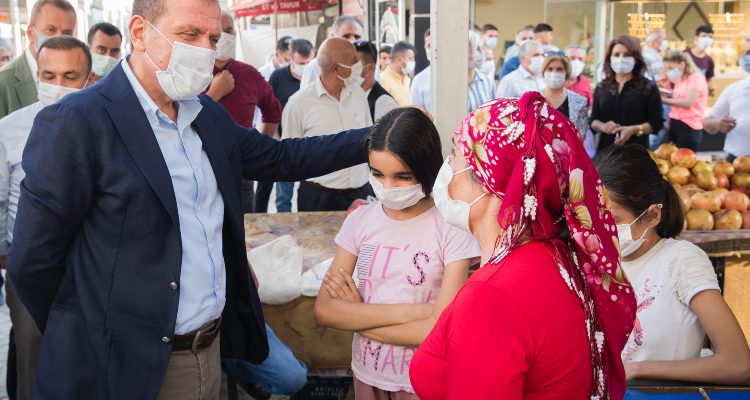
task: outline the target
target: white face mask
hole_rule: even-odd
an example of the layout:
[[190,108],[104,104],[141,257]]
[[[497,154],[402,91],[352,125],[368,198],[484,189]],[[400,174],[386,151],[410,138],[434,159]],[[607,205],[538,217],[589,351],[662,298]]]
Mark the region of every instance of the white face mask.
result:
[[475,51],[473,55],[473,57],[471,61],[469,61],[469,69],[472,70],[481,68],[484,61],[484,54],[480,51]]
[[102,77],[106,76],[116,67],[120,60],[108,56],[96,54],[92,54],[92,70],[97,76]]
[[666,75],[669,80],[673,83],[675,83],[682,77],[683,73],[684,72],[680,70],[675,68],[670,70],[669,70]]
[[579,60],[574,60],[570,62],[571,66],[571,70],[572,69],[571,73],[573,77],[574,78],[578,78],[582,73],[585,67],[585,63],[583,61]]
[[705,50],[710,47],[713,43],[713,38],[705,36],[703,37],[699,37],[698,40],[697,47],[701,49],[701,50]]
[[492,37],[492,38],[487,39],[485,46],[490,49],[495,49],[498,43],[498,39],[496,37]]
[[469,204],[463,201],[451,199],[448,190],[448,186],[454,176],[470,170],[472,168],[468,167],[455,173],[446,158],[438,174],[433,189],[433,197],[438,210],[447,223],[471,234],[469,222],[470,208],[486,195],[486,192]]
[[217,60],[224,61],[235,58],[236,50],[236,36],[225,32],[222,32],[219,40],[217,44],[216,57]]
[[[619,243],[620,245],[620,253],[621,257],[627,257],[639,249],[647,240],[644,238],[648,230],[648,228],[644,231],[640,238],[635,241],[632,237],[632,233],[631,226],[639,220],[644,215],[648,212],[648,209],[640,214],[634,221],[629,224],[618,224],[617,226]],[[657,206],[660,210],[663,206],[659,204]]]
[[378,179],[370,174],[369,181],[376,196],[386,208],[393,210],[400,211],[413,206],[425,197],[421,184],[405,187],[395,187],[386,189]]
[[614,56],[610,58],[610,64],[614,72],[618,74],[627,74],[632,72],[635,65],[635,61],[634,57],[614,57]]
[[167,69],[161,71],[146,52],[145,55],[157,70],[156,74],[158,82],[168,97],[176,101],[193,99],[207,88],[213,78],[213,69],[216,56],[216,51],[179,42],[173,43],[154,26],[149,22],[151,26],[166,40],[171,44],[173,48]]
[[669,48],[669,43],[667,39],[663,39],[660,45],[660,51],[663,52],[667,51]]
[[292,66],[294,74],[295,74],[300,77],[302,76],[307,66],[307,64],[302,65],[294,63],[293,62]]
[[351,87],[360,86],[365,79],[361,76],[363,67],[361,63],[358,61],[350,67],[344,64],[337,64],[340,66],[351,70],[351,75],[347,78],[343,78],[337,75],[337,77],[343,81],[346,87]]
[[544,81],[547,87],[554,89],[559,89],[563,87],[565,83],[566,79],[565,73],[559,72],[549,71],[544,72]]
[[408,61],[405,67],[402,68],[402,74],[411,76],[413,75],[415,71],[416,63],[415,61]]
[[536,56],[531,58],[531,61],[529,65],[529,71],[533,74],[538,76],[541,72],[544,61],[544,57],[542,56]]
[[48,83],[39,81],[37,89],[38,93],[38,99],[45,107],[56,103],[68,94],[77,92],[86,87],[88,80],[84,83],[83,88],[71,88]]

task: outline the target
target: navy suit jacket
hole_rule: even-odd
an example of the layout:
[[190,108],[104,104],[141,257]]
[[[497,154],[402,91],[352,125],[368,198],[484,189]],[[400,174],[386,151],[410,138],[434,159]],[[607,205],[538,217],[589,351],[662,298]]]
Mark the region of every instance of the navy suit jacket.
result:
[[[34,399],[155,399],[170,359],[172,345],[162,338],[174,336],[179,294],[170,284],[180,282],[182,246],[193,245],[181,242],[177,208],[169,171],[145,114],[121,67],[117,67],[106,79],[39,112],[24,151],[22,165],[27,174],[22,184],[14,238],[8,257],[10,275],[18,295],[44,334],[39,356]],[[222,106],[205,96],[199,96],[203,107],[193,124],[203,143],[225,204],[223,236],[227,288],[221,335],[221,355],[259,363],[266,358],[268,351],[261,305],[251,278],[246,257],[241,196],[241,178],[263,181],[300,181],[366,162],[364,144],[367,128],[329,136],[278,141],[235,124]]]

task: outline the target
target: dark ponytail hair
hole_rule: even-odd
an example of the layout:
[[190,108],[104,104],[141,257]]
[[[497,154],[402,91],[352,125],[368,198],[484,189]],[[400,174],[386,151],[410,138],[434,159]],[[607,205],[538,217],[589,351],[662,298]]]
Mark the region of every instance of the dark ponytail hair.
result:
[[443,162],[440,138],[436,127],[426,114],[415,108],[408,107],[394,109],[381,117],[371,129],[366,144],[366,151],[387,151],[394,154],[398,158],[410,169],[419,184],[421,184],[425,195],[430,195],[438,173]]
[[680,234],[684,226],[684,213],[680,197],[673,186],[661,176],[657,166],[646,149],[637,143],[628,145],[613,145],[601,151],[595,158],[594,162],[601,179],[611,198],[637,216],[641,214],[654,204],[662,204],[661,215],[661,220],[655,229],[656,233],[663,238],[673,238]]

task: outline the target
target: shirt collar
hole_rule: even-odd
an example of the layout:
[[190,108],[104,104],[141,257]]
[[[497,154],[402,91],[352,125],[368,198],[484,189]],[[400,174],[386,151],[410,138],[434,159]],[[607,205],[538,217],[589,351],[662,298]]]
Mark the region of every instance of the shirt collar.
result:
[[535,78],[525,67],[521,66],[519,66],[519,68],[521,72],[521,76],[525,79],[535,79]]
[[[138,99],[146,115],[150,122],[156,123],[161,119],[167,119],[167,117],[161,112],[156,104],[136,77],[129,65],[128,61],[129,57],[121,61],[122,68]],[[177,101],[178,107],[178,119],[177,123],[178,127],[183,126],[183,124],[192,124],[202,108],[199,100],[196,96],[195,98],[188,100]]]
[[38,65],[36,60],[33,56],[31,52],[29,47],[27,47],[24,51],[24,55],[26,59],[26,61],[29,67],[34,82],[38,82]]
[[336,101],[343,102],[350,94],[352,90],[345,86],[342,88],[341,93],[338,100],[335,99],[335,97],[331,96],[323,84],[321,78],[318,78],[316,81],[315,86],[317,98],[324,96],[326,96]]

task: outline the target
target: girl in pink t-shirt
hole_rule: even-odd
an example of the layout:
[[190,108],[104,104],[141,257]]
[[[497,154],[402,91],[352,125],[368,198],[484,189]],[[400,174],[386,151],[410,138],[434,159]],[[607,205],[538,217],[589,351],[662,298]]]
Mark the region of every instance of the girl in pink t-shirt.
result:
[[[481,254],[478,245],[469,233],[447,224],[436,208],[430,193],[442,164],[440,139],[436,128],[426,115],[414,108],[395,109],[382,117],[372,129],[367,144],[371,172],[370,183],[380,201],[360,207],[346,219],[336,239],[338,247],[315,304],[315,318],[319,325],[355,331],[352,347],[352,369],[355,381],[355,392],[357,400],[384,399],[417,399],[409,379],[409,365],[417,347],[431,330],[441,313],[466,281],[471,261]],[[358,283],[351,278],[356,269]]]
[[667,97],[662,99],[663,103],[671,106],[669,130],[669,140],[675,143],[679,148],[689,148],[696,151],[702,139],[703,133],[703,122],[707,106],[708,88],[706,78],[697,68],[689,55],[685,52],[678,50],[670,50],[664,57],[664,72],[667,77],[674,85],[671,98]]

